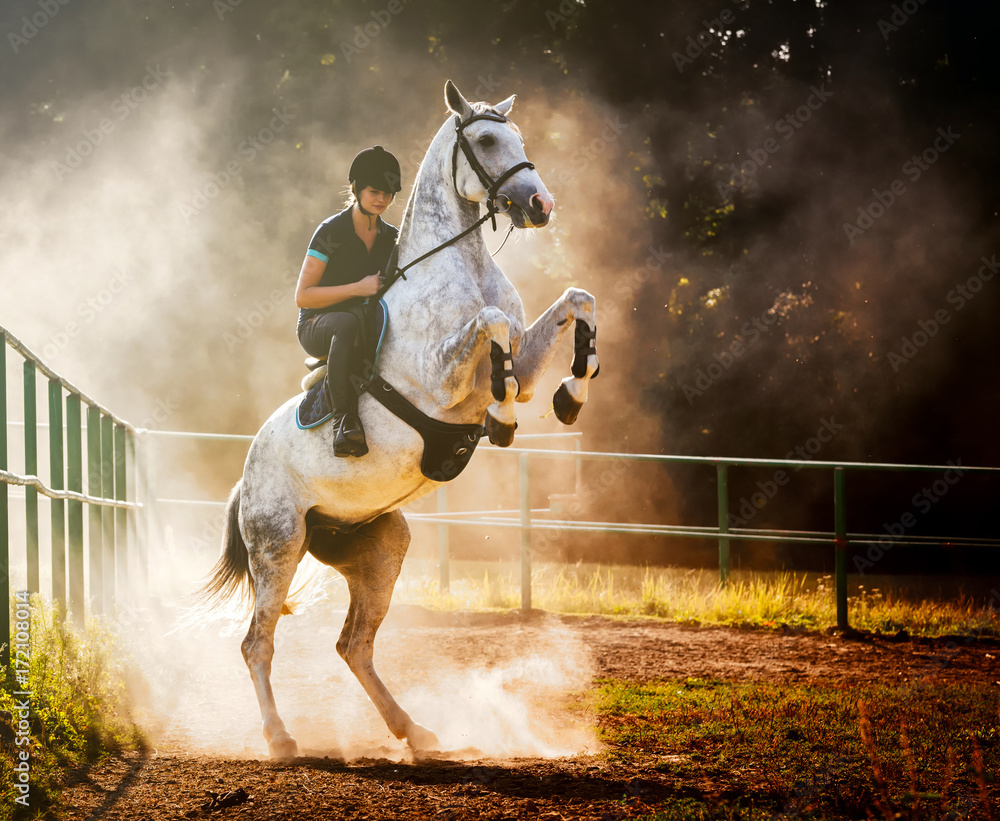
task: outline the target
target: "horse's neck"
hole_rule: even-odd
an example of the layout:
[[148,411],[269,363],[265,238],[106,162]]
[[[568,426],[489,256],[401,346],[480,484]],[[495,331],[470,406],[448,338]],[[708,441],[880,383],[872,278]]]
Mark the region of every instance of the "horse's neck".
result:
[[[418,172],[413,191],[408,201],[400,227],[399,244],[399,263],[403,265],[455,237],[475,223],[480,214],[480,205],[462,199],[455,190],[451,174],[452,129],[446,123],[432,142]],[[480,262],[475,268],[480,269],[489,255],[480,229],[459,240],[464,257]],[[470,269],[469,274],[475,276],[476,271]]]

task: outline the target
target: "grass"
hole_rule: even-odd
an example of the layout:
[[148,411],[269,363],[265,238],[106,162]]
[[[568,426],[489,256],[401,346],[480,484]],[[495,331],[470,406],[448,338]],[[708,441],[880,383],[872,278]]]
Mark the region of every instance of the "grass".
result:
[[[812,574],[736,572],[727,586],[720,586],[717,573],[707,571],[594,565],[537,564],[532,568],[532,606],[549,612],[659,618],[686,623],[774,628],[783,625],[820,630],[836,625],[836,610],[832,577]],[[950,599],[908,595],[905,584],[895,586],[891,579],[868,579],[868,586],[856,582],[847,599],[852,627],[891,634],[903,629],[915,635],[935,636],[952,634],[1000,637],[1000,611],[995,600],[988,602],[961,593]],[[521,606],[520,569],[512,563],[452,562],[450,592],[442,595],[432,565],[413,562],[405,566],[393,599],[396,604],[415,604],[438,610],[514,609]]]
[[597,711],[608,758],[658,770],[672,781],[681,798],[640,808],[638,817],[652,821],[673,819],[786,818],[993,818],[991,802],[997,801],[995,775],[1000,769],[1000,717],[997,688],[927,684],[806,685],[737,683],[708,679],[688,679],[639,685],[614,680],[602,681],[586,707]]
[[[69,627],[63,613],[36,596],[31,599],[29,658],[27,666],[0,668],[0,818],[54,818],[59,805],[60,787],[66,770],[100,760],[114,751],[142,747],[145,740],[132,716],[126,684],[129,675],[114,633],[103,623],[93,618],[80,634]],[[15,764],[21,751],[28,751],[29,782],[28,807],[17,803]],[[21,691],[30,693],[27,743],[22,742],[19,706],[24,700]]]

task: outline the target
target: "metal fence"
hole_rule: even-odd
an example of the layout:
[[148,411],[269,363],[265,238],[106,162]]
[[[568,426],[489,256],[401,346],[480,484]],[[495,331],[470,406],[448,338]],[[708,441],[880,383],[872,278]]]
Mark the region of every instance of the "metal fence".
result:
[[[447,484],[438,489],[435,513],[409,512],[409,521],[438,527],[439,583],[443,591],[449,587],[449,528],[471,526],[519,530],[520,542],[522,609],[531,609],[532,538],[535,533],[548,531],[667,536],[714,540],[718,546],[720,583],[727,584],[730,576],[730,544],[735,541],[810,544],[832,547],[835,554],[835,591],[838,627],[848,628],[847,561],[851,544],[875,542],[885,534],[849,532],[846,489],[848,472],[943,472],[952,466],[686,456],[582,451],[578,433],[519,435],[519,441],[569,438],[574,450],[520,447],[502,449],[485,446],[481,450],[518,460],[518,509],[459,512],[448,508]],[[138,512],[154,513],[157,505],[225,503],[152,498],[141,458],[137,460],[136,445],[154,437],[233,442],[247,447],[253,436],[243,435],[138,430],[115,415],[49,368],[21,342],[0,326],[0,432],[0,624],[1,664],[9,663],[10,611],[10,486],[24,486],[24,544],[28,593],[40,593],[39,494],[50,498],[51,598],[81,622],[87,610],[94,614],[111,613],[130,585],[145,591],[148,572],[146,525],[137,526]],[[712,527],[554,518],[552,509],[531,509],[531,460],[574,460],[577,490],[584,461],[606,461],[698,466],[715,470],[718,521]],[[829,471],[833,478],[833,531],[784,530],[730,526],[729,470],[734,467]],[[23,422],[9,421],[7,348],[22,357]],[[924,545],[943,541],[953,545],[999,547],[1000,539],[910,536],[893,538],[893,545]],[[8,470],[8,429],[23,427],[24,473]],[[47,430],[49,466],[47,482],[38,477],[39,431]],[[37,375],[48,378],[47,422],[38,421]],[[1000,468],[962,466],[963,473],[1000,474]],[[145,504],[138,503],[137,483]],[[88,529],[83,528],[86,505]],[[84,466],[88,488],[84,493]]]
[[[531,609],[532,531],[557,530],[567,532],[670,536],[715,540],[718,545],[720,584],[728,584],[731,570],[730,543],[736,541],[827,545],[833,548],[835,555],[835,592],[838,628],[848,629],[848,555],[851,544],[874,543],[885,538],[886,534],[849,532],[846,489],[848,472],[872,471],[887,472],[946,472],[955,466],[714,457],[548,450],[511,447],[501,452],[519,457],[519,510],[451,514],[439,503],[438,513],[407,515],[410,520],[445,526],[488,525],[492,527],[518,529],[521,533],[521,580],[522,610]],[[694,526],[539,518],[530,507],[530,462],[531,458],[584,461],[593,460],[693,465],[715,468],[716,478],[718,523],[714,526]],[[730,527],[729,471],[731,467],[747,467],[831,471],[833,475],[833,531],[812,531]],[[1000,547],[1000,539],[990,537],[911,536],[893,538],[892,545],[915,546],[942,543],[972,547]],[[969,467],[962,465],[961,472],[1000,475],[1000,467]],[[438,560],[443,568],[447,561],[447,532]],[[442,587],[447,587],[447,571],[442,569]]]
[[[28,593],[40,593],[39,494],[50,498],[51,600],[70,612],[79,624],[88,610],[93,614],[112,613],[117,600],[131,581],[145,582],[147,561],[144,543],[139,541],[136,515],[141,506],[136,500],[136,440],[139,432],[44,364],[30,349],[0,326],[0,471],[0,646],[0,665],[9,664],[10,610],[11,486],[24,486],[24,545]],[[10,422],[8,402],[8,347],[22,358],[23,422]],[[9,470],[9,429],[23,427],[24,473]],[[38,476],[39,431],[47,431],[48,458],[47,482]],[[48,379],[47,423],[38,421],[38,374]],[[130,567],[130,545],[134,545],[134,567]]]
[[[848,531],[847,474],[862,472],[944,472],[953,468],[949,465],[930,465],[686,456],[582,451],[579,446],[579,433],[519,435],[517,440],[573,438],[574,450],[509,447],[504,449],[483,445],[480,451],[518,460],[518,509],[503,510],[456,511],[448,509],[448,485],[441,486],[437,492],[437,511],[429,513],[407,512],[409,522],[437,526],[439,582],[442,591],[449,587],[450,528],[476,526],[520,531],[521,594],[522,610],[531,609],[532,534],[547,531],[603,533],[627,536],[646,535],[679,537],[714,540],[718,546],[720,583],[728,584],[731,569],[730,546],[734,541],[805,544],[833,549],[835,564],[835,593],[838,626],[845,630],[849,625],[848,602],[848,556],[852,544],[873,543],[885,538],[885,534]],[[574,460],[578,487],[584,461],[606,461],[698,466],[710,470],[714,468],[717,500],[717,524],[710,526],[676,525],[552,518],[550,509],[531,509],[531,460]],[[832,472],[833,481],[832,508],[833,531],[767,529],[730,526],[729,472],[731,468],[770,468]],[[912,535],[893,538],[893,546],[922,546],[939,543],[967,546],[1000,547],[1000,539]],[[253,436],[151,431],[151,436],[250,443]],[[961,466],[962,473],[1000,475],[1000,468]],[[160,499],[159,504],[191,504],[194,500]]]

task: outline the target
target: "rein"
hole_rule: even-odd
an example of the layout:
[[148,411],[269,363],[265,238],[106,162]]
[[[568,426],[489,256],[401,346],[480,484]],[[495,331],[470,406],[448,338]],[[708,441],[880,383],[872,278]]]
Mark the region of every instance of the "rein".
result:
[[[468,228],[405,265],[400,267],[393,262],[385,284],[379,291],[375,298],[381,298],[392,285],[401,278],[406,280],[405,271],[440,251],[456,243],[490,220],[495,233],[497,229],[496,214],[502,213],[496,202],[500,186],[516,173],[524,169],[535,169],[534,164],[526,160],[515,165],[493,180],[480,163],[464,133],[464,129],[476,121],[485,120],[506,123],[508,118],[492,110],[471,117],[463,122],[456,114],[456,139],[452,153],[452,168],[453,184],[457,193],[457,159],[459,147],[487,192],[486,213]],[[509,230],[504,241],[494,254],[500,251],[510,234]]]

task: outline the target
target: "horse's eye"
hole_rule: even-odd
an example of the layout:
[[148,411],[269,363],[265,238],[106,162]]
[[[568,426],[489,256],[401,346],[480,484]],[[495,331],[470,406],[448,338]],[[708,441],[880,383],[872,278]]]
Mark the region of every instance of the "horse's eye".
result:
[[490,148],[496,144],[496,140],[494,136],[488,134],[479,138],[479,144],[485,148]]

